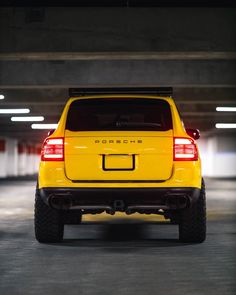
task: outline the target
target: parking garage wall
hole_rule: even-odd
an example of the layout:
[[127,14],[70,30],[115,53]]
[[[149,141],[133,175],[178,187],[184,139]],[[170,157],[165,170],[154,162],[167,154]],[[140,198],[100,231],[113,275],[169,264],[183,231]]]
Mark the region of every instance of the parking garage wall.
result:
[[203,175],[209,177],[220,177],[218,178],[236,177],[236,161],[235,138],[232,136],[225,136],[219,135],[221,136],[214,136],[207,138],[199,140],[199,146],[202,162],[202,167]]
[[0,139],[0,178],[5,177],[6,177],[6,158],[5,160],[6,156],[6,143],[4,139]]
[[34,175],[38,172],[39,158],[39,148],[37,145],[29,143],[22,143],[15,139],[9,138],[0,138],[0,178],[13,177],[30,175]]

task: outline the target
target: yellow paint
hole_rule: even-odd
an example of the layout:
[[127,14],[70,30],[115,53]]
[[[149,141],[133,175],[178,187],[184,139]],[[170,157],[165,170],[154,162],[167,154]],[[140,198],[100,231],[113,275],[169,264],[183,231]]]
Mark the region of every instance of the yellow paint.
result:
[[[201,166],[200,159],[197,161],[173,161],[173,137],[183,137],[190,138],[186,133],[180,118],[174,102],[172,98],[152,96],[138,95],[139,98],[167,100],[171,108],[173,126],[173,130],[165,131],[91,131],[73,132],[65,130],[66,119],[68,110],[72,102],[78,99],[82,99],[105,98],[109,99],[116,98],[137,98],[137,96],[131,95],[114,95],[104,96],[89,96],[70,99],[65,107],[56,130],[50,137],[65,137],[65,162],[41,162],[39,170],[39,188],[46,187],[68,187],[72,188],[81,187],[95,187],[99,188],[112,187],[191,187],[201,188]],[[135,169],[123,171],[104,171],[102,161],[105,154],[107,168],[130,168],[130,157],[134,154],[135,162]],[[71,180],[108,180],[114,182],[93,183],[75,183]],[[115,180],[145,180],[145,183],[114,183]],[[120,158],[114,158],[114,154],[124,155]],[[150,181],[158,180],[163,182],[147,182]]]
[[114,154],[109,154],[104,156],[104,168],[107,169],[111,170],[124,169],[129,170],[133,169],[133,159],[132,155],[126,154],[118,154],[112,155]]
[[[73,132],[78,136],[69,137],[67,130],[65,133],[65,172],[68,178],[72,180],[119,180],[125,179],[134,180],[165,180],[171,177],[173,162],[173,155],[172,151],[173,145],[173,131],[161,132],[137,132],[129,131],[121,132],[113,131],[93,132],[93,135],[89,134],[92,132]],[[126,161],[128,155],[134,155],[135,159],[135,169],[132,171],[107,171],[103,170],[102,161],[103,154],[111,165],[111,160],[109,160],[109,155],[121,155],[126,155]],[[133,164],[128,161],[124,163],[125,157],[115,160],[113,156],[113,165],[124,165],[128,168]],[[112,138],[113,143],[108,143]],[[163,162],[166,165],[159,165]],[[107,143],[101,143],[107,140]],[[165,132],[166,136],[162,136]],[[117,139],[119,143],[116,143]],[[120,163],[118,164],[119,159]]]
[[118,221],[123,222],[130,222],[128,221],[135,222],[154,222],[167,221],[163,216],[155,214],[143,214],[135,213],[131,215],[127,215],[127,214],[121,212],[117,212],[116,214],[112,216],[108,214],[105,213],[92,215],[93,214],[87,214],[82,217],[83,222],[101,222],[105,221],[107,222],[111,221],[114,222]]

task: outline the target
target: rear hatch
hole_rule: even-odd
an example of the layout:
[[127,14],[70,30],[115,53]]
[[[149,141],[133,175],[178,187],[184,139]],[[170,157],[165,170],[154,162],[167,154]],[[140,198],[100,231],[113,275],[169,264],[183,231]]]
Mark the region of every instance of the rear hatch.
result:
[[72,103],[68,112],[65,133],[65,166],[66,176],[73,181],[154,181],[169,179],[172,173],[173,161],[173,133],[170,107],[167,101],[160,99],[127,98],[123,97],[121,98],[106,98],[80,99],[76,100]]

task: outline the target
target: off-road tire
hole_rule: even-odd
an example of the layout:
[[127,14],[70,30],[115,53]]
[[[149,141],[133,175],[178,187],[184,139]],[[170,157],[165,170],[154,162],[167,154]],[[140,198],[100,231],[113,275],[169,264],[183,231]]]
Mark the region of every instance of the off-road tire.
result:
[[183,210],[180,214],[179,229],[179,240],[182,242],[198,243],[202,243],[206,238],[206,205],[205,188],[205,184],[203,178],[202,180],[202,184],[199,197],[197,201],[188,208]]
[[35,203],[35,216],[34,220],[35,232],[35,236],[39,243],[54,243],[59,242],[63,240],[64,227],[62,215],[60,211],[55,209],[50,208],[49,206],[44,203],[39,194],[37,189],[36,188]]
[[64,210],[63,213],[63,223],[65,224],[76,225],[81,224],[82,220],[82,211],[80,210]]

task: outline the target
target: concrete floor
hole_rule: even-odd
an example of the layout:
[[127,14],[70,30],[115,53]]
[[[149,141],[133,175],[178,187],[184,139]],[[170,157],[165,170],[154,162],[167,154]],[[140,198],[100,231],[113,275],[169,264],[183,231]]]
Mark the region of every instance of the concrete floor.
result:
[[236,251],[236,217],[235,213],[236,203],[236,181],[207,180],[208,216],[208,233],[206,242],[202,244],[182,244],[177,241],[178,233],[176,225],[161,224],[160,219],[153,216],[136,215],[132,217],[126,217],[120,214],[114,217],[106,216],[87,216],[82,226],[65,226],[65,241],[60,244],[40,244],[34,239],[33,226],[33,209],[35,181],[17,181],[0,180],[0,294],[8,295],[23,294],[77,294],[81,295],[88,294],[113,294],[117,295],[134,294],[202,295],[207,294],[221,295],[236,294]]

